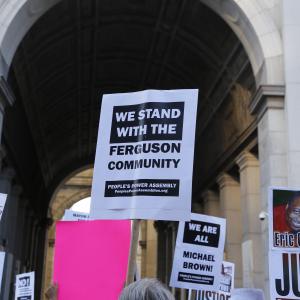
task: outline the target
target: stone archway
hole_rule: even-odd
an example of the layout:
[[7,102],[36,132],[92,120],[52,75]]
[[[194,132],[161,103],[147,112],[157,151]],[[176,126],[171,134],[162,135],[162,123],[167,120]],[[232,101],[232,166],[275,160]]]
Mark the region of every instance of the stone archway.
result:
[[[189,1],[155,5],[148,3],[149,7],[138,6],[136,1],[127,0],[129,15],[120,13],[118,9],[101,14],[98,6],[100,1],[2,1],[0,3],[0,49],[1,98],[15,99],[15,105],[6,109],[4,142],[8,153],[5,165],[14,165],[21,173],[18,179],[24,186],[26,197],[32,197],[28,201],[35,225],[44,226],[42,230],[33,230],[41,237],[44,232],[49,202],[59,183],[65,179],[69,173],[93,161],[99,108],[98,93],[124,91],[146,88],[202,87],[203,97],[199,111],[198,144],[197,152],[209,156],[202,170],[196,168],[195,179],[199,185],[195,193],[195,200],[205,184],[210,184],[218,172],[245,147],[257,147],[257,121],[249,112],[250,101],[261,84],[282,84],[282,54],[280,34],[270,15],[270,11],[258,1],[229,1]],[[21,138],[16,141],[12,128],[21,132],[20,136],[28,143],[23,153],[19,153]],[[169,241],[168,250],[171,249],[174,232],[167,226],[166,231]],[[56,210],[48,215],[60,215],[67,203],[55,206]],[[178,26],[183,9],[186,4],[186,13],[182,28]],[[242,101],[241,113],[236,113],[238,101]],[[257,107],[266,100],[258,97]],[[35,175],[34,185],[27,179]],[[10,93],[7,80],[12,88],[14,97]],[[39,266],[32,258],[32,266]],[[199,174],[204,174],[202,179],[198,181]],[[133,41],[134,48],[126,40]],[[195,166],[201,163],[196,159]],[[82,196],[80,192],[74,198]],[[224,127],[230,128],[225,132]]]
[[[241,1],[233,0],[219,1],[200,0],[206,5],[224,19],[240,39],[250,59],[252,66],[258,85],[263,84],[283,84],[284,80],[283,65],[282,67],[283,57],[282,42],[280,34],[280,30],[273,19],[272,13],[279,5],[278,1],[274,0],[268,2],[255,0],[250,2],[246,0]],[[5,21],[0,25],[0,74],[7,78],[9,67],[11,63],[15,52],[19,44],[32,25],[45,13],[61,0],[3,0],[0,3],[0,19]]]

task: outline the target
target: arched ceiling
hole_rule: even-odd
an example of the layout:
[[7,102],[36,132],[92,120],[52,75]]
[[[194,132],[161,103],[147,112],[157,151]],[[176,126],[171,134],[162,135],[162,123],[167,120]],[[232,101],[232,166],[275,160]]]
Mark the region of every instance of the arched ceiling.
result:
[[[16,95],[17,101],[13,108],[8,111],[5,135],[5,140],[13,161],[19,166],[20,177],[29,182],[27,173],[29,166],[38,182],[42,181],[45,189],[52,188],[71,171],[86,164],[92,163],[94,159],[101,100],[102,93],[126,92],[150,88],[161,89],[184,88],[200,88],[199,117],[201,121],[197,127],[198,136],[203,132],[226,95],[240,78],[251,78],[249,86],[254,82],[251,72],[249,61],[239,41],[225,22],[197,0],[64,0],[47,12],[30,30],[20,45],[14,58],[10,73],[9,81]],[[24,132],[21,139],[15,137],[16,130]],[[26,154],[36,158],[36,164],[31,163]]]

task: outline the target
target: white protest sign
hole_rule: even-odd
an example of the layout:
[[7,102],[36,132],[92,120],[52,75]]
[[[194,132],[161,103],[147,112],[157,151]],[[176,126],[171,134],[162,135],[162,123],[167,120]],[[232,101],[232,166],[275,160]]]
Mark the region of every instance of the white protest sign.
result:
[[89,214],[87,213],[81,212],[70,210],[65,210],[65,212],[62,220],[65,221],[84,221],[89,220]]
[[1,219],[3,214],[6,201],[7,197],[7,194],[0,193],[0,221]]
[[5,252],[0,251],[0,292],[1,294],[1,289],[3,274],[5,259]]
[[277,187],[271,187],[269,191],[269,249],[272,250],[293,251],[297,248],[300,249],[300,189],[296,189]]
[[16,285],[15,300],[33,300],[34,298],[34,289],[35,273],[33,272],[29,272],[31,273],[26,273],[20,274],[16,276]]
[[219,289],[216,291],[198,290],[195,295],[195,300],[227,300],[231,298],[231,293],[234,288],[234,278],[235,266],[233,263],[229,262],[223,261],[222,266],[220,277],[220,282]]
[[222,265],[226,228],[226,219],[197,214],[191,214],[191,222],[180,222],[179,225],[177,237],[173,264],[170,282],[170,286],[174,287],[199,290],[200,289],[204,289],[208,291],[218,291],[221,280]]
[[191,207],[192,178],[198,90],[170,90],[166,91],[148,90],[140,92],[119,94],[104,95],[102,103],[92,189],[91,218],[96,219],[135,219],[178,220],[189,220]]
[[271,187],[269,191],[269,267],[270,295],[272,300],[280,300],[284,299],[291,300],[295,300],[300,298],[300,214],[300,189],[296,189],[277,187]]
[[234,280],[235,268],[235,264],[230,262],[224,261],[223,260],[222,265],[221,274],[219,287],[219,291],[224,294],[230,295],[232,291],[234,288]]
[[284,253],[280,251],[269,251],[269,266],[270,294],[271,300],[281,300],[285,299],[292,300],[299,300],[300,298],[300,252],[293,252],[295,253],[287,252]]

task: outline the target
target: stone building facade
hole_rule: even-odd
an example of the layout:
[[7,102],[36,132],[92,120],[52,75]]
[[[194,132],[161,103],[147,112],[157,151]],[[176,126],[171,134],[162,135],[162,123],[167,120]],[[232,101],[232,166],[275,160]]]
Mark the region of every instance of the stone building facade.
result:
[[[2,299],[13,298],[14,275],[19,272],[37,270],[36,296],[41,294],[47,243],[47,232],[53,223],[53,202],[59,189],[75,174],[93,164],[102,94],[147,89],[200,88],[193,182],[193,211],[226,217],[228,224],[225,258],[236,263],[236,286],[263,288],[268,299],[267,221],[258,221],[259,212],[267,209],[267,194],[269,185],[300,187],[300,142],[298,126],[300,107],[298,96],[300,88],[300,19],[298,15],[300,4],[297,0],[122,0],[0,0],[0,131],[1,135],[0,160],[0,192],[8,193],[8,201],[0,228],[0,243],[7,253]],[[141,275],[155,275],[166,283],[169,278],[177,224],[170,222],[143,222],[139,252],[146,262],[141,264]],[[184,291],[174,291],[178,298],[185,299]]]

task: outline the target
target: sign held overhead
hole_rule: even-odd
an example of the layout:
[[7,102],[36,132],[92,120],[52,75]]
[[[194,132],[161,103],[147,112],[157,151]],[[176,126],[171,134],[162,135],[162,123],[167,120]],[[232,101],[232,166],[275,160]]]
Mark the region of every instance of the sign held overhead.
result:
[[35,276],[35,272],[31,272],[29,273],[25,273],[17,275],[16,276],[16,283],[15,300],[34,300],[34,288]]
[[201,289],[209,291],[218,291],[221,278],[222,265],[226,228],[226,219],[197,214],[191,214],[191,222],[180,222],[177,237],[172,271],[171,275],[170,286],[181,288],[200,290]]
[[102,103],[92,189],[91,218],[96,219],[135,219],[178,220],[188,220],[190,216],[194,146],[198,90],[170,90],[166,91],[148,90],[140,92],[119,94],[104,95]]

